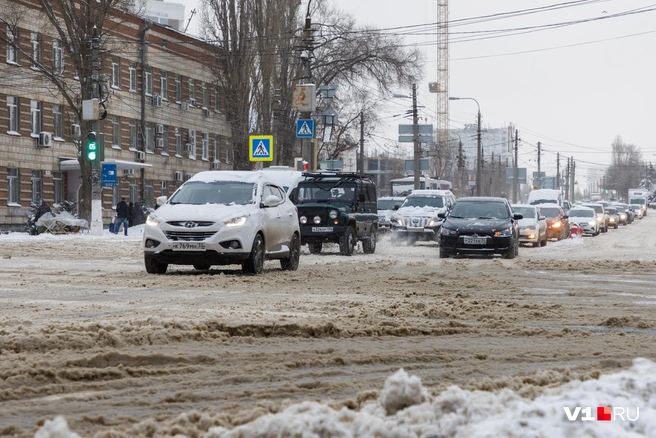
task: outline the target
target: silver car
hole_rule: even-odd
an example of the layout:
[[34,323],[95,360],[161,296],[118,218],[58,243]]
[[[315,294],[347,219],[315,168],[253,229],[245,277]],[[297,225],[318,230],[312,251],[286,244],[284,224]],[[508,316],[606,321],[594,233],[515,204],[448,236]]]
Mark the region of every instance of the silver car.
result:
[[516,204],[511,206],[514,213],[519,213],[523,215],[523,219],[519,219],[519,242],[524,244],[528,243],[535,247],[540,246],[546,246],[548,238],[547,237],[547,228],[546,217],[541,213],[539,205]]
[[575,224],[581,228],[584,234],[590,234],[594,236],[600,235],[601,227],[601,222],[597,219],[597,214],[593,208],[582,206],[573,206],[569,212],[569,219],[570,225]]

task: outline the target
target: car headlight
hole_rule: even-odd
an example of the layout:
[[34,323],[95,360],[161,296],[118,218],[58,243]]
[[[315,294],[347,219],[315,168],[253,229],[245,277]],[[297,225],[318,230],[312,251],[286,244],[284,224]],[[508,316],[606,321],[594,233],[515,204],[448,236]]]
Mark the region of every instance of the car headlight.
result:
[[151,214],[147,217],[146,222],[146,226],[151,227],[155,227],[159,225],[162,221],[159,217],[153,214]]
[[505,228],[507,229],[499,230],[495,231],[494,234],[495,237],[508,237],[512,235],[512,229],[510,228]]
[[402,226],[403,224],[402,220],[399,218],[392,218],[390,222],[395,225],[398,226]]
[[562,224],[560,221],[557,221],[552,224],[553,229],[554,228],[560,228]]
[[427,226],[430,227],[436,226],[440,224],[442,221],[441,219],[437,218],[432,218],[429,222]]
[[457,235],[457,230],[447,228],[443,226],[440,229],[440,233],[443,235],[448,236],[452,236]]
[[307,217],[305,216],[300,216],[299,219],[299,223],[305,225],[307,222]]
[[233,218],[229,220],[224,222],[226,226],[231,227],[236,227],[241,226],[245,224],[247,219],[247,216],[241,216],[239,217]]
[[600,216],[597,216],[597,221],[599,222],[603,222],[604,220],[604,218]]
[[589,225],[593,227],[594,227],[596,222],[595,221],[591,221],[587,224]]
[[329,212],[329,216],[331,219],[335,219],[339,216],[339,212],[336,210],[330,210]]

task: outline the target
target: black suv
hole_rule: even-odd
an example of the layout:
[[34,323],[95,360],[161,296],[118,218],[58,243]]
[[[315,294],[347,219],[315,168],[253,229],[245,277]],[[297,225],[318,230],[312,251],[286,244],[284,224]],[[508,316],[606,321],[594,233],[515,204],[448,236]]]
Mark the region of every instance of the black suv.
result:
[[294,192],[293,199],[297,207],[301,233],[301,244],[308,244],[310,253],[315,254],[320,253],[324,242],[338,243],[342,255],[352,256],[358,241],[361,241],[364,253],[369,254],[374,253],[376,246],[378,223],[376,187],[370,176],[353,173],[321,172],[306,172]]

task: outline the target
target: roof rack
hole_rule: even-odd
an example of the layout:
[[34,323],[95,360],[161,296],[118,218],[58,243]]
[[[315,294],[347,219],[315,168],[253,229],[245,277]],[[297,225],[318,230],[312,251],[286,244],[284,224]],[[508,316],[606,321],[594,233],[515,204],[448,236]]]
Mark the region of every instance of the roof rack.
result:
[[350,178],[361,179],[371,179],[373,175],[369,174],[352,173],[342,172],[329,171],[327,172],[303,172],[303,176],[313,177],[317,178],[328,177]]

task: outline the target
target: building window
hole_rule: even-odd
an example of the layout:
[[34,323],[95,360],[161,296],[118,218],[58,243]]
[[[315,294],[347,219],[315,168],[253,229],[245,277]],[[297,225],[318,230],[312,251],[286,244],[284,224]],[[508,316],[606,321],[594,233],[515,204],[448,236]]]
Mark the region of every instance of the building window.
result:
[[53,171],[53,188],[54,192],[53,194],[54,200],[53,198],[54,205],[61,205],[64,200],[63,194],[64,190],[63,181],[63,173],[59,171]]
[[120,87],[120,62],[118,58],[114,57],[112,59],[112,71],[111,84],[112,88],[119,89]]
[[8,204],[19,204],[20,200],[19,175],[18,168],[8,168]]
[[40,37],[37,32],[31,32],[30,41],[31,39],[31,68],[38,68],[41,64],[41,50]]
[[112,147],[120,149],[121,141],[121,123],[120,116],[112,116]]
[[152,205],[152,201],[154,198],[154,192],[153,188],[152,181],[148,181],[144,187],[144,196],[145,198],[142,203],[148,206]]
[[189,102],[192,106],[196,104],[195,95],[195,80],[191,78],[190,77],[188,81],[189,89]]
[[149,152],[153,152],[154,148],[153,127],[153,123],[151,122],[146,122],[145,127],[145,150]]
[[214,138],[214,160],[215,162],[219,162],[221,161],[220,156],[221,151],[220,142],[220,137],[221,136],[217,135]]
[[232,159],[233,153],[231,146],[231,142],[230,139],[226,139],[226,163],[232,163]]
[[64,53],[62,45],[59,40],[55,39],[53,42],[53,60],[54,74],[59,75],[63,74],[64,70]]
[[221,108],[220,105],[219,91],[218,87],[215,87],[214,92],[214,110],[219,113]]
[[205,109],[209,108],[209,96],[208,92],[207,85],[204,81],[202,84],[202,108]]
[[19,98],[14,96],[7,96],[8,118],[8,133],[15,134],[19,134]]
[[164,125],[162,128],[162,133],[160,134],[161,144],[161,154],[164,155],[169,155],[168,126]]
[[129,202],[138,202],[138,188],[136,184],[137,183],[131,182],[129,185]]
[[167,100],[168,92],[167,94],[168,82],[168,73],[165,71],[161,71],[160,74],[160,96],[161,96],[163,100]]
[[6,61],[8,63],[17,64],[17,48],[13,45],[17,44],[17,32],[15,28],[7,24],[6,33],[7,42]]
[[134,63],[130,63],[129,68],[129,91],[132,92],[136,92],[137,82],[137,75],[136,64]]
[[145,94],[149,96],[151,96],[153,91],[152,72],[152,67],[146,67],[145,72]]
[[136,119],[130,119],[129,124],[129,148],[132,152],[137,150],[137,124]]
[[32,170],[31,182],[32,186],[31,195],[31,199],[32,205],[40,206],[42,202],[42,170]]
[[161,180],[161,192],[160,196],[167,196],[168,198],[168,186],[167,181],[163,180],[162,182]]
[[182,100],[182,79],[181,75],[176,75],[175,80],[175,99],[176,103],[180,103]]
[[181,128],[176,127],[175,130],[175,152],[176,156],[182,156],[182,145]]
[[31,135],[34,137],[38,137],[41,130],[41,101],[31,100]]
[[120,186],[119,179],[117,179],[112,191],[112,202],[114,207],[120,202],[121,198],[121,190]]
[[209,158],[209,138],[208,133],[204,132],[202,134],[202,160],[208,160]]
[[52,109],[53,117],[53,132],[54,138],[63,140],[63,115],[62,111],[63,107],[61,104],[54,104]]
[[194,130],[189,130],[188,134],[189,154],[189,158],[192,159],[196,159],[196,131]]

